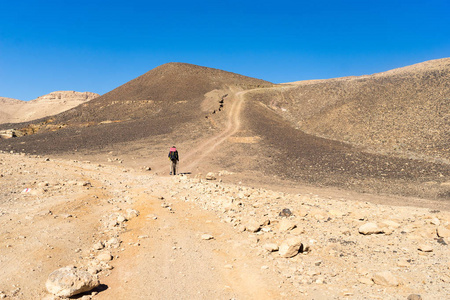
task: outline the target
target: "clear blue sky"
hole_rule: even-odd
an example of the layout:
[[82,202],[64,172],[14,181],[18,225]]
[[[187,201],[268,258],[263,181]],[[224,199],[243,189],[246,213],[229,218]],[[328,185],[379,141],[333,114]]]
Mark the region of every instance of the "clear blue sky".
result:
[[425,61],[450,56],[450,0],[368,1],[363,0],[309,1],[279,1],[211,0],[206,1],[96,0],[0,0],[0,96],[26,100],[30,100],[56,90],[90,91],[103,94],[160,65],[169,62],[184,62],[221,69],[278,83],[293,81],[370,74]]

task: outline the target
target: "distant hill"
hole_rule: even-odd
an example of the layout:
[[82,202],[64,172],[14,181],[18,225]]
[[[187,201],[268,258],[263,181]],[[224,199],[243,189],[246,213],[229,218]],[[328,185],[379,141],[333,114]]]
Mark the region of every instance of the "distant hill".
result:
[[0,98],[1,107],[0,108],[0,123],[17,123],[30,121],[57,114],[74,107],[85,102],[93,99],[99,96],[98,94],[87,92],[63,91],[56,91],[27,102],[9,98]]
[[1,97],[0,98],[0,104],[4,104],[8,105],[22,103],[23,101],[11,98]]
[[450,159],[450,57],[426,62],[373,75],[302,82],[286,85],[272,89],[252,93],[253,97],[305,132],[331,139],[365,147],[369,150],[384,153],[406,154],[413,157]]
[[183,63],[169,63],[160,66],[134,79],[82,106],[73,109],[58,116],[55,121],[68,123],[87,122],[99,122],[109,120],[139,119],[158,116],[163,118],[181,114],[191,118],[202,110],[202,103],[205,99],[208,92],[216,91],[217,97],[221,96],[232,90],[242,90],[261,87],[270,87],[274,85],[270,82],[216,69]]

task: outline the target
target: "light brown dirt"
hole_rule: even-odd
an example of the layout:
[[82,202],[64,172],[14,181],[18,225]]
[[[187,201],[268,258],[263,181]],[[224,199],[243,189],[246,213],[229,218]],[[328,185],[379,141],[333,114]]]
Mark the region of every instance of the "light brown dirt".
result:
[[[44,283],[49,273],[57,268],[72,264],[84,269],[98,252],[91,248],[95,242],[108,240],[113,234],[122,240],[120,247],[113,250],[112,270],[104,270],[99,275],[103,287],[84,297],[98,299],[306,299],[339,299],[347,296],[356,299],[405,299],[409,294],[418,293],[430,299],[444,299],[448,294],[449,270],[448,247],[437,242],[436,224],[449,225],[448,202],[421,200],[419,208],[411,205],[413,198],[383,197],[344,191],[290,185],[283,180],[254,177],[249,173],[228,175],[231,183],[241,180],[260,184],[264,189],[237,184],[227,184],[196,179],[197,171],[190,175],[191,179],[181,176],[165,177],[131,168],[143,166],[137,160],[125,155],[118,160],[99,165],[93,158],[105,161],[105,156],[91,156],[91,162],[72,161],[67,158],[46,160],[24,155],[0,154],[2,165],[0,215],[1,235],[0,248],[2,268],[0,274],[0,291],[13,299],[31,299],[45,296]],[[230,145],[229,140],[243,134],[241,124],[245,98],[238,94],[232,98],[229,111],[217,121],[225,127],[189,148],[192,155],[180,156],[187,161],[181,172],[212,170],[215,166],[210,157]],[[291,236],[300,236],[313,250],[290,259],[280,258],[277,254],[264,251],[264,243],[273,242],[278,244]],[[369,221],[380,222],[392,219],[401,225],[390,235],[363,236],[358,233],[359,226]],[[139,209],[141,215],[128,221],[124,228],[104,229],[110,214],[123,212],[129,208]],[[370,278],[375,272],[390,270],[402,283],[397,287],[375,286]],[[278,232],[279,212],[288,206],[294,213],[292,220],[298,224],[298,231]],[[253,219],[272,221],[258,233],[242,232],[242,227]],[[432,244],[433,253],[422,253],[416,249],[421,243]],[[399,258],[411,260],[410,267],[397,267]],[[377,201],[391,202],[400,206],[380,206]],[[28,186],[37,194],[20,193]],[[215,239],[203,240],[201,234],[211,234]]]

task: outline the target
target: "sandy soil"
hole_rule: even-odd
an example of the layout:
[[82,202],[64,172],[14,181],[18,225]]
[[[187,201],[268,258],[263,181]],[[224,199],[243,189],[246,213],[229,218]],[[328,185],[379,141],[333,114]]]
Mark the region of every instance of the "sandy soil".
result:
[[[194,170],[208,170],[209,149],[219,149],[240,130],[243,99],[239,94],[232,100],[231,108],[223,119],[225,129],[192,147],[181,159],[190,159],[179,171],[192,174],[171,177],[162,175],[166,167],[162,164],[150,171],[129,167],[135,163],[131,157],[105,162],[71,160],[67,157],[51,158],[1,153],[0,210],[1,239],[0,244],[0,294],[13,299],[35,299],[48,297],[44,284],[49,273],[60,267],[71,265],[88,270],[100,265],[98,276],[102,285],[95,291],[81,297],[87,299],[340,299],[404,299],[411,294],[420,294],[426,299],[444,299],[449,296],[450,264],[448,253],[448,237],[439,237],[438,232],[450,229],[449,203],[398,197],[393,198],[328,189],[283,185],[284,181],[250,177],[223,171],[215,174],[216,180],[208,180]],[[303,251],[291,258],[281,257],[276,249],[292,236],[302,239]],[[382,229],[378,235],[359,234],[359,227],[373,221]],[[388,284],[375,283],[378,272],[389,272]],[[99,264],[97,257],[103,251],[111,252],[113,259]],[[119,216],[128,215],[130,208],[140,212],[138,216],[119,220]],[[293,217],[285,218],[278,215],[286,207],[293,212]],[[94,247],[99,241],[105,247],[100,249]],[[205,233],[213,236],[208,240],[202,238]],[[238,182],[247,180],[249,187]]]

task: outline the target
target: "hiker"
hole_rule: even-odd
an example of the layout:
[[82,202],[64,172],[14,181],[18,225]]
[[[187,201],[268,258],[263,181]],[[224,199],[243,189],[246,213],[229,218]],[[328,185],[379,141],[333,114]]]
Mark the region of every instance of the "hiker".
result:
[[170,175],[176,175],[176,167],[177,163],[179,160],[178,152],[175,146],[173,146],[170,149],[168,156],[170,161],[171,161]]

